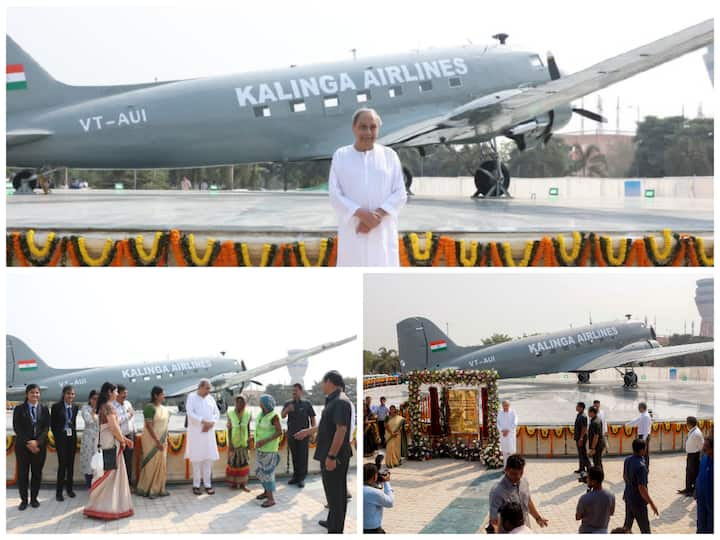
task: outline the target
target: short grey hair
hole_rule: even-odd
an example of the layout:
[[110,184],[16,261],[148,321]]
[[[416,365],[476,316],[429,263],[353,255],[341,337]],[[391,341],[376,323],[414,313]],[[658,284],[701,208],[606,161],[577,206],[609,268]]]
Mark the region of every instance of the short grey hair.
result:
[[510,404],[509,400],[503,400],[502,403],[502,405],[506,404],[510,405]]
[[210,380],[206,378],[201,378],[198,384],[198,388],[201,388],[206,385],[209,386],[211,386],[211,384]]
[[355,125],[360,115],[364,113],[370,113],[375,117],[377,121],[379,126],[382,126],[382,120],[380,116],[376,110],[372,108],[364,107],[355,111],[352,117],[352,125]]

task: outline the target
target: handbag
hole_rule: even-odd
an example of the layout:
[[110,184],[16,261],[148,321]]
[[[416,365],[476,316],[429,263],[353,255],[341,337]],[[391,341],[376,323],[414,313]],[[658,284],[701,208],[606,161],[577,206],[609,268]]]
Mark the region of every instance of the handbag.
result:
[[102,449],[103,469],[104,471],[115,470],[117,469],[117,455],[116,450],[114,447],[110,449]]

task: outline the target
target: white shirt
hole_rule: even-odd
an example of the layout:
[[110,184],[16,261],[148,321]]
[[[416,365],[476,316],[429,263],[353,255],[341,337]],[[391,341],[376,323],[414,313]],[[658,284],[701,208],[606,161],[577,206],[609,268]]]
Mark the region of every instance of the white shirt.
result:
[[204,397],[199,396],[196,391],[187,395],[186,404],[186,411],[188,422],[185,458],[191,461],[219,460],[214,426],[206,432],[202,432],[202,421],[209,421],[217,423],[220,415],[214,398],[209,394]]
[[[516,449],[516,430],[518,423],[517,415],[514,410],[510,409],[507,413],[503,410],[498,412],[497,419],[497,426],[500,436],[500,448],[502,453],[509,454],[515,453]],[[507,436],[502,435],[502,430],[510,430]]]
[[509,534],[534,534],[532,529],[526,525],[522,524],[524,525],[517,527],[509,532]]
[[607,429],[607,423],[605,418],[605,414],[603,410],[598,410],[597,412],[597,416],[601,419],[602,423],[602,428],[603,434],[607,434],[608,430]]
[[625,426],[638,425],[638,435],[649,436],[651,429],[652,420],[648,412],[644,411],[636,418],[630,422],[626,423]]
[[696,426],[691,430],[689,432],[685,444],[686,453],[694,453],[701,452],[704,444],[704,438],[702,433],[700,429]]
[[[355,149],[353,145],[341,147],[334,153],[329,178],[329,191],[330,201],[336,213],[338,221],[338,249],[337,266],[399,266],[398,215],[407,200],[401,163],[395,151],[376,143],[371,151],[362,152]],[[360,220],[353,214],[359,209],[373,211],[381,207],[388,215],[383,218],[380,224],[368,233],[356,233]]]
[[116,400],[112,402],[116,413],[122,434],[126,436],[133,434],[135,434],[135,430],[134,417],[130,418],[130,412],[134,410],[129,400],[125,399],[123,403],[121,404]]

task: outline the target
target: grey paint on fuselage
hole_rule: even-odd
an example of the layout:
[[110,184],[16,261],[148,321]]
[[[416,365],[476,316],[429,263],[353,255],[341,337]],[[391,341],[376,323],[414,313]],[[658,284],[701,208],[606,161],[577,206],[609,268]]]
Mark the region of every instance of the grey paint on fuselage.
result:
[[467,369],[497,369],[500,378],[517,378],[564,371],[574,371],[566,367],[576,361],[579,365],[582,361],[634,345],[638,347],[651,348],[652,331],[640,322],[617,321],[613,323],[580,327],[564,331],[524,338],[510,342],[490,346],[479,351],[462,356],[443,366]]
[[[254,73],[161,83],[109,95],[113,87],[97,87],[97,97],[91,99],[92,88],[82,87],[82,101],[50,107],[43,111],[25,110],[15,113],[8,107],[7,130],[48,130],[53,134],[37,141],[8,146],[7,161],[10,166],[35,167],[50,163],[79,168],[156,168],[329,158],[337,147],[352,142],[349,117],[361,106],[374,107],[383,118],[382,132],[389,133],[448,112],[472,100],[501,90],[541,84],[549,80],[548,70],[537,53],[511,50],[505,47],[468,46],[460,48],[443,49]],[[566,114],[556,114],[554,130],[569,122],[569,105]],[[269,105],[271,117],[257,117],[254,106]],[[291,107],[297,96],[304,100],[305,112],[292,112]],[[338,96],[338,107],[325,108],[324,101],[327,96]],[[357,92],[370,90],[370,100],[358,103]],[[401,86],[402,95],[390,98],[389,89],[394,86]],[[431,91],[420,91],[421,78],[432,83]],[[450,87],[450,80],[458,78],[461,86]],[[487,140],[491,135],[485,134],[477,140]],[[64,87],[71,96],[73,87]]]

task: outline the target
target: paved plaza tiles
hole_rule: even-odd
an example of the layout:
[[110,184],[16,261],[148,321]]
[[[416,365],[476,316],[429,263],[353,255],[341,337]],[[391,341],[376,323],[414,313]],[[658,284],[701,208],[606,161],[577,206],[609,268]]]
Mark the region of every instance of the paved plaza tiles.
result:
[[[487,471],[479,463],[448,459],[437,459],[423,462],[405,462],[400,466],[391,470],[391,484],[394,490],[395,506],[384,511],[383,528],[389,533],[483,533],[488,521],[488,494],[501,475],[501,471]],[[586,486],[577,482],[577,476],[571,472],[577,468],[577,459],[527,459],[525,473],[530,485],[531,495],[540,512],[549,522],[549,526],[542,529],[533,522],[533,533],[552,534],[577,532],[579,524],[575,519],[575,511],[578,498],[586,491]],[[680,454],[651,456],[649,491],[660,512],[658,517],[651,515],[650,524],[653,533],[695,533],[695,500],[677,494],[676,490],[684,487],[685,456]],[[622,468],[624,458],[604,458],[605,481],[603,486],[616,496],[616,510],[610,521],[610,529],[622,526],[624,519]],[[632,532],[639,533],[636,523]]]
[[[87,490],[78,490],[75,499],[65,498],[65,502],[56,502],[54,486],[42,488],[39,499],[41,506],[37,509],[29,508],[22,512],[18,511],[19,498],[17,488],[6,488],[6,511],[7,533],[158,533],[222,533],[226,534],[249,533],[256,534],[327,533],[317,522],[326,518],[327,512],[320,474],[307,477],[304,489],[287,485],[286,479],[278,479],[277,504],[269,509],[263,509],[255,498],[263,490],[258,482],[250,482],[251,494],[229,489],[217,481],[215,495],[194,495],[189,484],[169,486],[170,496],[151,500],[133,495],[135,516],[113,521],[103,521],[84,517],[82,511],[88,497]],[[349,501],[345,529],[345,533],[355,533],[357,529],[356,496]],[[348,474],[348,486],[355,492],[356,474]]]

